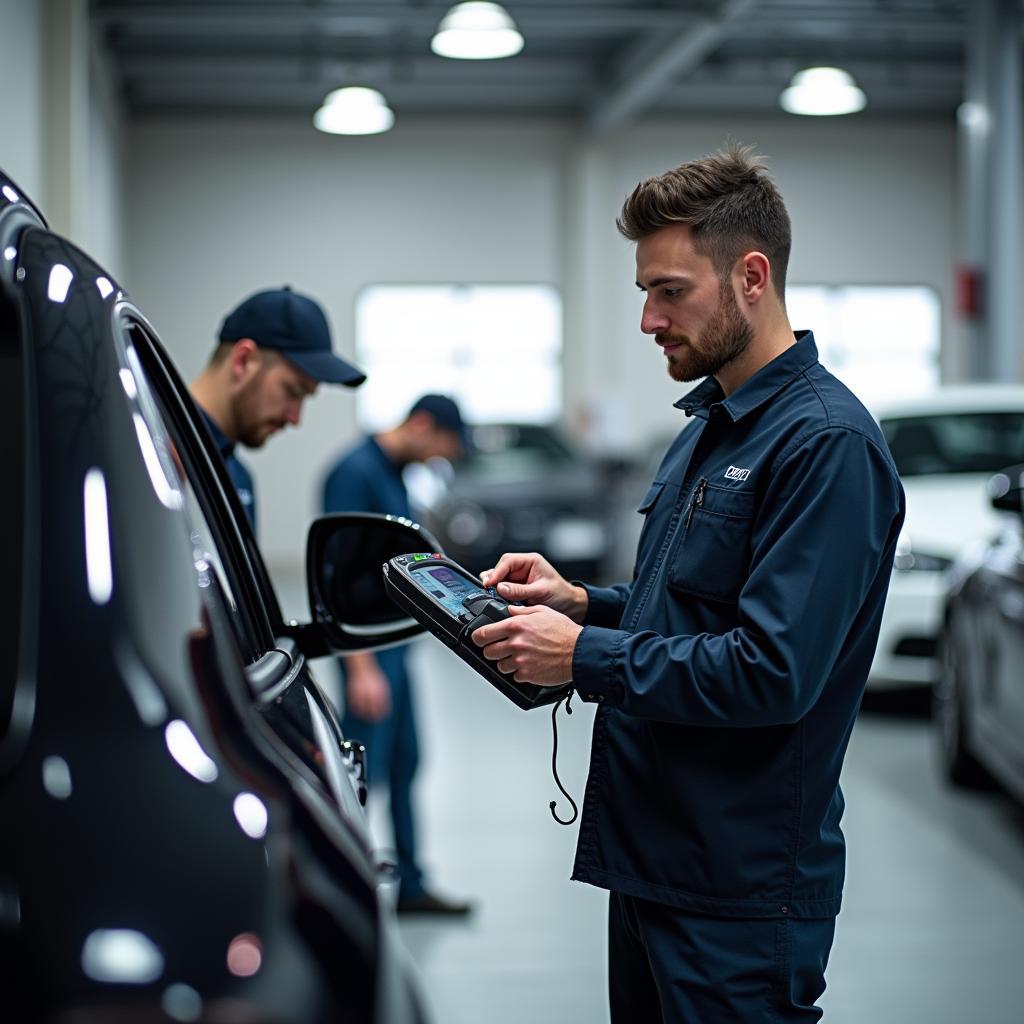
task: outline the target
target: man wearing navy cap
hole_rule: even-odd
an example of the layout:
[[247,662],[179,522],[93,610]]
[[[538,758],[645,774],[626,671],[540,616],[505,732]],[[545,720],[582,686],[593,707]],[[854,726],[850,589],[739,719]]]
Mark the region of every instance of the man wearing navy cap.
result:
[[[440,897],[426,888],[417,856],[411,785],[418,765],[419,745],[404,647],[353,655],[341,659],[345,685],[344,734],[367,745],[368,783],[387,783],[398,864],[399,886],[397,909],[402,913],[465,915],[470,906]],[[402,474],[407,465],[437,457],[456,459],[467,447],[467,434],[458,405],[445,395],[424,395],[412,407],[406,419],[394,428],[363,439],[338,461],[324,482],[324,512],[350,511],[412,516]]]
[[269,437],[289,425],[298,426],[304,401],[316,392],[319,382],[357,386],[365,380],[365,374],[333,353],[329,327],[323,311],[315,301],[286,287],[260,291],[248,297],[225,318],[218,335],[218,344],[208,364],[191,385],[191,391],[224,458],[247,515],[255,531],[255,510],[252,476],[235,455],[236,444],[259,449]]

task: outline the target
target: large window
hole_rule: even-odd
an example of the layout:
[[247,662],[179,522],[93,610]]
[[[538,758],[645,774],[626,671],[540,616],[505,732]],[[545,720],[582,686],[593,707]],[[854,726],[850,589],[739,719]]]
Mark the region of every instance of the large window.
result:
[[813,329],[822,363],[856,393],[869,407],[876,401],[928,393],[939,384],[941,307],[934,289],[922,286],[791,286],[786,288],[786,304],[793,329]]
[[356,394],[360,427],[372,431],[387,428],[402,419],[415,399],[427,392],[449,393],[460,405],[469,422],[503,421],[547,423],[559,418],[562,410],[562,300],[551,286],[433,285],[429,286],[373,286],[363,289],[356,303],[356,346],[358,362],[369,378]]

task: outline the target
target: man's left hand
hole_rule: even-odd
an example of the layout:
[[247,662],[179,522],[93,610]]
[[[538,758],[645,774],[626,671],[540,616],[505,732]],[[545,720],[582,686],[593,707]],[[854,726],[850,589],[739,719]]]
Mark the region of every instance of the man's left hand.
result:
[[572,659],[576,641],[583,628],[563,614],[543,605],[525,606],[509,607],[510,617],[502,621],[480,627],[472,635],[472,639],[488,660],[496,662],[499,670],[512,676],[515,681],[544,686],[561,685],[572,680]]

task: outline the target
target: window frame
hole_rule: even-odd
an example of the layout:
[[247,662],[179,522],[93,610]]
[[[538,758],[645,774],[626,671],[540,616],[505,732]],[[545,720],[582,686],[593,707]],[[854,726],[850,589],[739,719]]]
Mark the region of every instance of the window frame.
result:
[[[12,338],[17,350],[13,356],[20,362],[21,402],[13,417],[20,419],[22,495],[12,516],[20,518],[19,543],[11,543],[11,536],[5,532],[12,567],[19,566],[3,583],[11,588],[17,611],[16,623],[10,632],[15,641],[11,648],[12,674],[0,676],[0,775],[17,762],[29,741],[35,710],[38,670],[38,648],[40,601],[41,521],[38,416],[34,354],[24,313],[16,296],[4,289],[0,281],[0,317],[9,318]],[[19,437],[19,432],[5,431],[7,436]],[[12,412],[5,402],[5,415]]]

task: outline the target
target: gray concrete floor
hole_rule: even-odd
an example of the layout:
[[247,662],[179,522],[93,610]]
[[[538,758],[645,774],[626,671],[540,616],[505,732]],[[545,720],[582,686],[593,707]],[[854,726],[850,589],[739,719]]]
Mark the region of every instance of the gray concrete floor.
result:
[[[418,786],[423,861],[437,890],[475,899],[478,909],[466,923],[403,919],[402,933],[418,969],[435,1024],[577,1024],[605,1021],[605,892],[569,881],[576,831],[553,823],[546,805],[556,797],[566,807],[551,778],[551,720],[547,711],[521,712],[491,690],[435,640],[421,640],[412,646],[424,761]],[[999,794],[953,792],[938,777],[927,715],[895,700],[876,700],[858,719],[844,774],[848,868],[846,891],[822,1001],[826,1021],[836,1024],[1018,1024],[1024,1021],[1024,810]],[[559,769],[569,790],[579,798],[584,785],[593,708],[578,703],[571,719],[559,713]],[[370,820],[383,845],[389,842],[385,802],[373,797]],[[318,677],[333,680],[332,666],[323,662]]]

